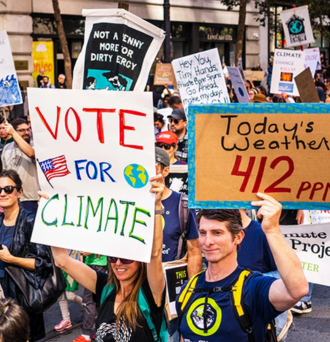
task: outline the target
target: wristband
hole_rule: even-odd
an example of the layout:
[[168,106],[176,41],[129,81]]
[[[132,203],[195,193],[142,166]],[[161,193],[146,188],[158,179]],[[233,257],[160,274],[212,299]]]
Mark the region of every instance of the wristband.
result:
[[155,215],[163,215],[165,213],[165,209],[163,205],[162,204],[162,208],[158,210],[155,210]]

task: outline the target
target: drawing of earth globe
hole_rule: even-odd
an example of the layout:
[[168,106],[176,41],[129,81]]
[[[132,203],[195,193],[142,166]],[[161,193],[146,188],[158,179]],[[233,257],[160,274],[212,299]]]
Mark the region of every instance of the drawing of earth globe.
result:
[[125,168],[124,172],[124,176],[127,182],[131,187],[136,188],[141,188],[145,186],[148,182],[149,179],[148,174],[144,167],[140,165],[136,164],[130,164]]

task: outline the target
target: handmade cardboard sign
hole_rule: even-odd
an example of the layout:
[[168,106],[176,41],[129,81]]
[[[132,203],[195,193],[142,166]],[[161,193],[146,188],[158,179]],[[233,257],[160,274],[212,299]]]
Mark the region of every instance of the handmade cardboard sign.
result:
[[305,51],[293,50],[275,49],[273,69],[272,75],[271,88],[271,93],[275,94],[279,94],[283,92],[295,96],[299,96],[298,90],[296,86],[294,78],[305,69],[304,65],[305,59]]
[[122,9],[103,9],[101,10],[83,10],[82,15],[86,17],[84,46],[75,66],[73,78],[73,89],[98,89],[127,91],[131,90],[140,91],[144,91],[152,64],[164,39],[164,32],[160,29],[136,16]]
[[220,60],[218,49],[213,49],[187,56],[173,60],[172,64],[182,101],[186,112],[190,104],[225,103],[229,103],[230,101]]
[[230,105],[194,105],[189,108],[188,155],[189,197],[189,207],[196,208],[252,208],[250,201],[258,199],[257,192],[269,194],[282,203],[284,209],[323,209],[330,208],[330,185],[328,174],[330,160],[324,157],[330,149],[328,126],[330,119],[327,104],[256,104],[250,105],[232,104]]
[[18,104],[22,103],[22,100],[17,77],[15,68],[8,36],[6,31],[0,31],[0,107],[9,106]]
[[312,76],[313,78],[318,67],[318,64],[320,64],[320,55],[319,48],[313,48],[311,49],[304,49],[305,55],[305,68],[306,70],[309,66]]
[[284,237],[288,243],[296,253],[301,262],[303,270],[308,282],[328,286],[330,286],[330,272],[329,268],[330,254],[330,244],[329,223],[325,223],[323,224],[303,225],[281,226],[281,230]]
[[231,82],[236,94],[237,98],[240,103],[248,103],[249,101],[249,96],[239,70],[237,67],[228,67],[228,71]]
[[281,18],[283,25],[286,41],[286,47],[290,47],[303,45],[313,43],[315,42],[312,29],[308,10],[308,6],[302,6],[300,7],[294,8],[282,11],[281,14]]
[[309,67],[295,77],[295,81],[300,95],[301,102],[304,103],[319,103],[320,99],[317,91],[315,85],[313,78],[310,71]]
[[265,77],[265,72],[263,71],[245,70],[244,72],[245,78],[246,80],[255,81],[263,81]]
[[154,195],[149,192],[150,188],[149,178],[155,175],[155,168],[152,101],[151,93],[137,92],[94,92],[79,90],[53,90],[28,88],[30,112],[37,160],[38,176],[41,189],[50,196],[49,200],[41,199],[32,238],[33,242],[111,256],[149,262],[152,244],[154,220]]
[[171,85],[175,87],[177,87],[176,81],[171,63],[157,63],[154,78],[154,85]]

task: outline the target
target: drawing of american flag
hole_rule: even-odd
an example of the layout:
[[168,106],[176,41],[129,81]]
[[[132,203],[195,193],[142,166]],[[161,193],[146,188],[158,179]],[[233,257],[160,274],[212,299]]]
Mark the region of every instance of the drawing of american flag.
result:
[[49,182],[52,178],[58,177],[62,177],[67,175],[70,174],[70,173],[67,167],[67,163],[64,155],[62,155],[57,157],[40,162],[40,166],[46,177]]

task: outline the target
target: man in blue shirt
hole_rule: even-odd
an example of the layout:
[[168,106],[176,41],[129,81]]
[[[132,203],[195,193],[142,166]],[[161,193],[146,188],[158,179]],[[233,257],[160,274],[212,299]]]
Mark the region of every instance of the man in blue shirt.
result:
[[[264,276],[257,272],[250,274],[243,284],[242,300],[252,325],[252,331],[255,342],[264,342],[267,327],[269,322],[282,312],[290,308],[302,297],[308,292],[308,285],[299,260],[282,235],[278,224],[282,206],[274,199],[266,194],[257,193],[261,200],[252,202],[252,206],[260,206],[258,213],[259,218],[263,217],[262,226],[279,272],[282,279],[277,279]],[[197,216],[197,221],[199,225],[199,240],[202,251],[208,261],[208,269],[199,276],[195,288],[208,288],[212,289],[227,288],[235,283],[243,268],[238,265],[236,255],[244,236],[239,210],[212,210],[202,209]],[[196,292],[192,301],[186,309],[179,323],[179,331],[185,342],[198,342],[233,341],[248,342],[248,334],[241,329],[230,302],[230,291],[215,291],[210,293],[206,303],[206,292]],[[177,299],[177,312],[180,308],[179,304],[180,294]]]

